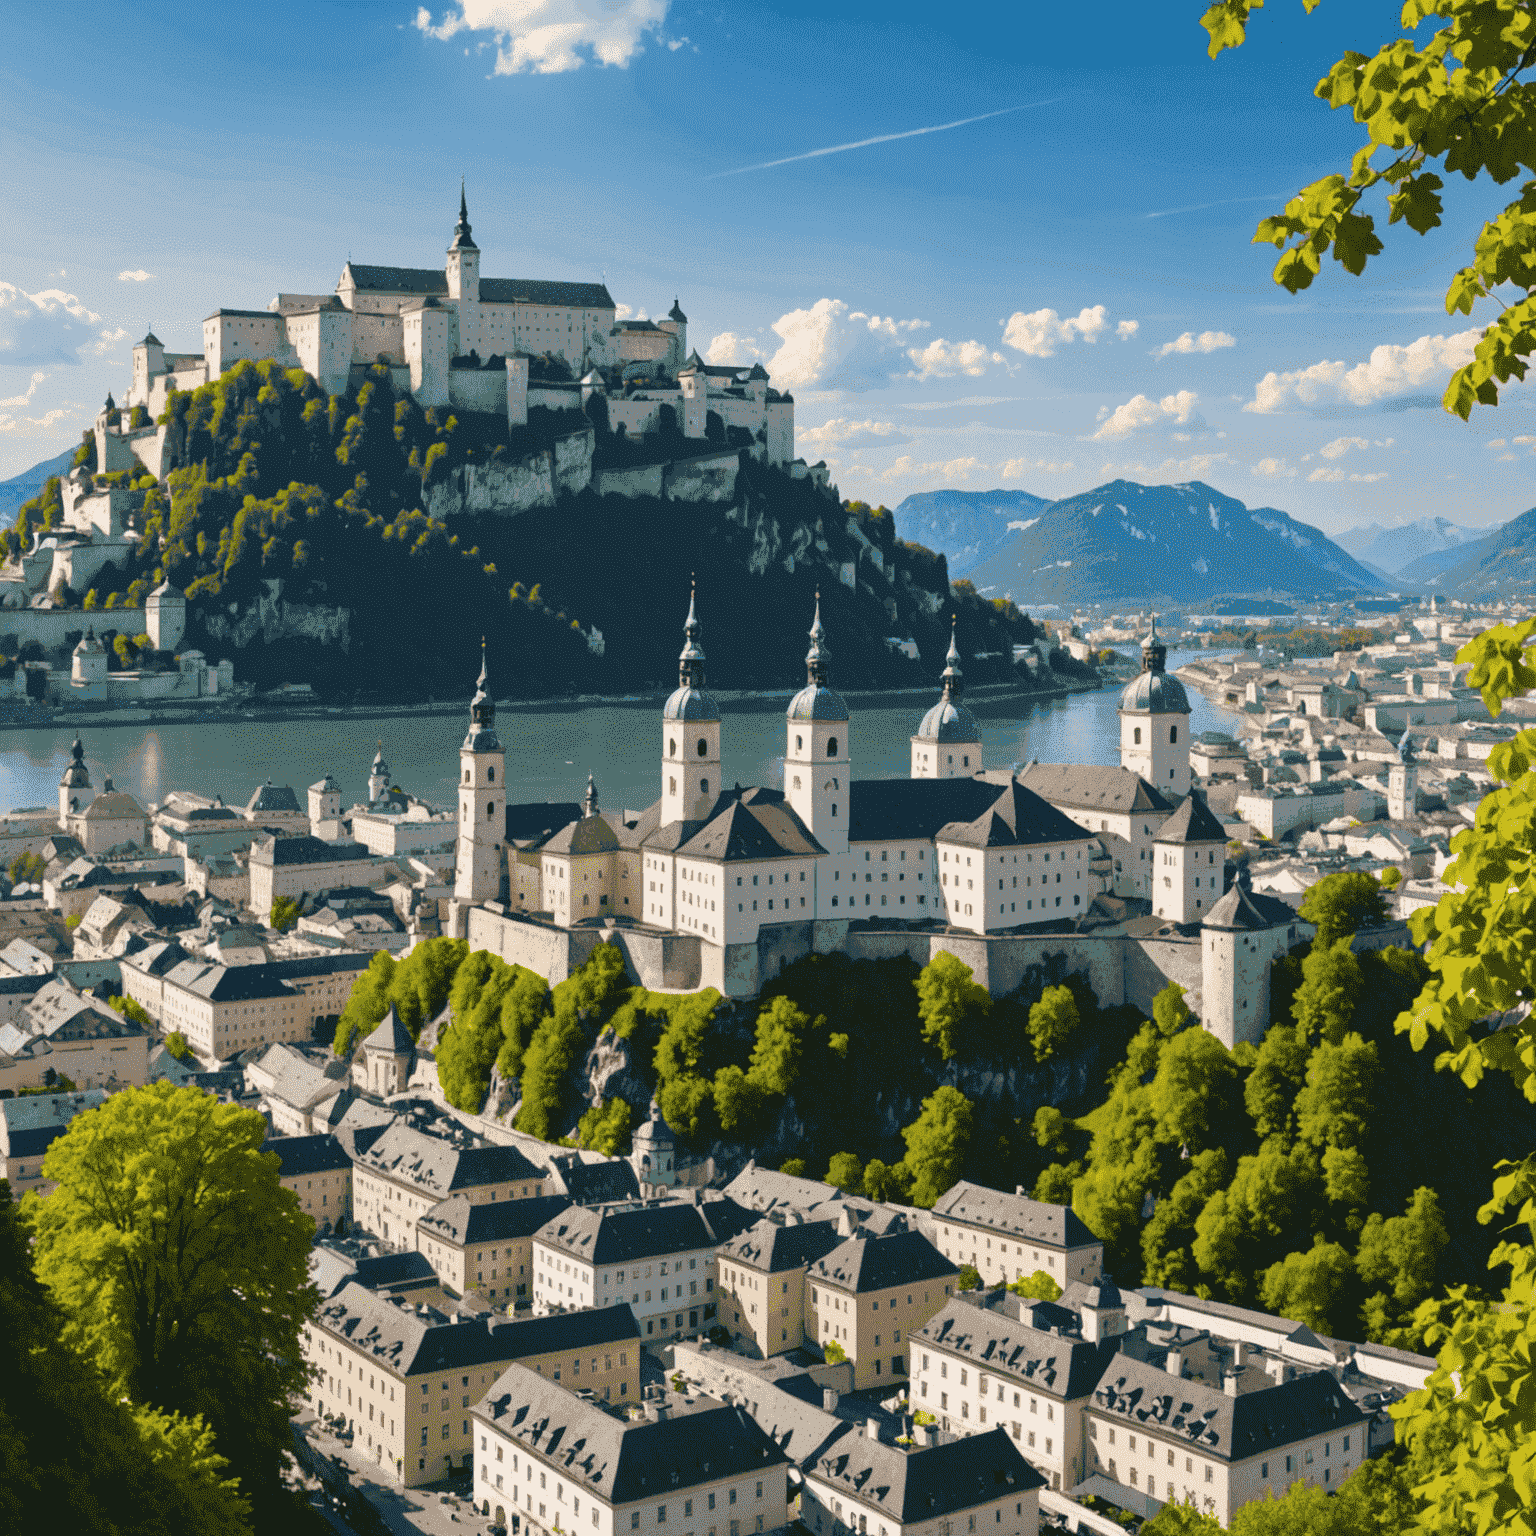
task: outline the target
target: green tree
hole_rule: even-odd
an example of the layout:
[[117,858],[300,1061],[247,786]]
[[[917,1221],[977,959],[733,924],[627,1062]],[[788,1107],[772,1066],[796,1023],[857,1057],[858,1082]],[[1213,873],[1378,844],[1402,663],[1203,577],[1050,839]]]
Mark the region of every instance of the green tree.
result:
[[295,926],[302,914],[302,903],[299,899],[279,896],[273,901],[269,916],[269,925],[277,933],[287,932]]
[[1228,1142],[1241,1111],[1240,1072],[1230,1052],[1215,1036],[1202,1029],[1190,1029],[1172,1038],[1160,1053],[1156,1075],[1148,1096],[1148,1107],[1156,1119],[1154,1135],[1163,1143],[1182,1146],[1192,1154]]
[[615,1097],[606,1100],[599,1106],[594,1106],[582,1115],[578,1129],[578,1143],[584,1149],[596,1151],[610,1157],[627,1156],[631,1148],[632,1108],[626,1100]]
[[[813,1021],[788,996],[778,996],[758,1012],[755,1028],[756,1038],[749,1065],[749,1074],[765,1094],[787,1095],[798,1076],[802,1054]],[[817,1021],[824,1026],[825,1019]]]
[[1191,1252],[1196,1223],[1212,1196],[1226,1185],[1231,1165],[1225,1149],[1214,1148],[1196,1154],[1168,1196],[1159,1201],[1141,1233],[1144,1282],[1188,1293],[1193,1291],[1200,1277]]
[[125,1400],[89,1362],[63,1341],[68,1319],[35,1275],[27,1237],[6,1184],[0,1183],[0,1529],[18,1532],[65,1530],[85,1536],[163,1536],[166,1532],[195,1531],[217,1536],[250,1536],[250,1505],[230,1478],[203,1422],[160,1413]]
[[1223,1529],[1215,1518],[1198,1510],[1192,1499],[1186,1503],[1172,1502],[1164,1504],[1153,1517],[1141,1525],[1142,1536],[1219,1536]]
[[1387,911],[1379,883],[1369,873],[1346,871],[1324,877],[1308,888],[1298,914],[1317,929],[1314,946],[1326,950],[1366,926],[1378,925],[1386,921]]
[[165,1045],[169,1053],[179,1061],[189,1061],[193,1056],[188,1042],[182,1031],[171,1031],[165,1038]]
[[1401,883],[1403,876],[1402,870],[1396,866],[1390,866],[1381,871],[1380,882],[1384,891],[1394,891]]
[[1377,1212],[1368,1217],[1360,1234],[1356,1264],[1363,1284],[1376,1290],[1365,1301],[1361,1319],[1371,1339],[1417,1349],[1418,1329],[1409,1327],[1411,1317],[1433,1288],[1440,1259],[1450,1240],[1436,1193],[1426,1186],[1416,1189],[1401,1217],[1384,1218]]
[[857,1195],[864,1193],[864,1164],[856,1154],[849,1152],[842,1152],[834,1155],[830,1160],[825,1182],[829,1183],[846,1193]]
[[863,1170],[863,1192],[867,1198],[883,1203],[890,1202],[904,1203],[910,1198],[911,1180],[905,1165],[901,1163],[889,1166],[879,1159],[871,1158]]
[[808,1177],[808,1168],[804,1159],[793,1155],[782,1163],[779,1171],[792,1177],[803,1178]]
[[1309,1251],[1289,1253],[1285,1259],[1269,1267],[1260,1280],[1260,1298],[1265,1309],[1276,1315],[1297,1320],[1324,1334],[1332,1334],[1340,1312],[1341,1300],[1352,1291],[1355,1269],[1347,1250],[1338,1243],[1327,1243],[1318,1237]]
[[846,1352],[840,1343],[835,1340],[829,1340],[823,1347],[824,1361],[829,1364],[843,1363],[848,1358]]
[[144,1008],[133,999],[114,994],[109,1000],[109,1006],[126,1018],[131,1020],[150,1032],[155,1031],[157,1027],[154,1021]]
[[903,1161],[912,1181],[911,1202],[920,1208],[930,1208],[959,1178],[965,1155],[974,1127],[974,1110],[969,1100],[955,1088],[945,1084],[924,1100],[919,1118],[901,1132],[907,1150]]
[[1245,1106],[1260,1139],[1288,1134],[1292,1126],[1292,1111],[1295,1098],[1305,1078],[1309,1054],[1306,1042],[1290,1024],[1276,1023],[1268,1029],[1259,1048],[1257,1060],[1249,1073],[1244,1089]]
[[1037,1061],[1043,1062],[1055,1054],[1078,1027],[1081,1021],[1077,1000],[1068,986],[1048,986],[1030,1009],[1027,1028]]
[[1349,937],[1343,937],[1328,945],[1317,941],[1302,964],[1303,980],[1294,997],[1293,1015],[1298,1035],[1309,1043],[1318,1039],[1337,1043],[1348,1028],[1361,995],[1363,980],[1360,964],[1350,949]]
[[[764,1106],[765,1096],[755,1079],[737,1065],[728,1065],[717,1072],[713,1082],[713,1102],[722,1130],[744,1141],[756,1124]],[[685,1083],[699,1080],[683,1079]]]
[[951,1060],[966,1048],[971,1026],[991,1013],[992,1000],[986,989],[974,982],[972,969],[948,951],[940,951],[923,969],[915,983],[919,999],[919,1014],[923,1039],[936,1047],[945,1060]]
[[1369,1128],[1373,1103],[1372,1093],[1381,1069],[1377,1047],[1351,1032],[1334,1045],[1325,1038],[1312,1053],[1308,1064],[1306,1080],[1295,1101],[1298,1136],[1316,1147],[1359,1148]]
[[1037,1269],[1028,1276],[1010,1284],[1007,1289],[1017,1296],[1051,1302],[1058,1300],[1062,1293],[1062,1287],[1044,1270]]
[[13,884],[26,883],[39,883],[45,871],[45,864],[40,854],[33,852],[21,852],[11,862],[6,873]]
[[46,1199],[29,1194],[22,1209],[33,1232],[36,1273],[66,1317],[63,1340],[95,1364],[115,1392],[160,1412],[203,1417],[259,1516],[278,1499],[281,1458],[289,1441],[289,1401],[308,1381],[299,1336],[318,1299],[306,1272],[314,1224],[279,1180],[277,1156],[260,1151],[268,1126],[259,1114],[162,1082],[114,1094],[99,1108],[77,1117],[44,1155],[44,1174],[58,1185]]
[[1032,1131],[1037,1146],[1058,1155],[1065,1154],[1067,1150],[1068,1122],[1060,1110],[1054,1106],[1041,1106],[1036,1112],[1032,1122]]
[[1185,1000],[1185,989],[1175,981],[1170,983],[1155,996],[1153,1003],[1153,1022],[1159,1034],[1170,1039],[1185,1029],[1194,1017]]
[[981,1287],[982,1281],[979,1271],[973,1266],[968,1263],[960,1267],[957,1283],[957,1289],[962,1292],[976,1290]]

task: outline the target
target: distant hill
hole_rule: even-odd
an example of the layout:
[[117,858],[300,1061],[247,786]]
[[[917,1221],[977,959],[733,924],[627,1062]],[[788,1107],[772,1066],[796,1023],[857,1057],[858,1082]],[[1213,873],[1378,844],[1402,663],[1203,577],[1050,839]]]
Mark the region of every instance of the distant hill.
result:
[[1252,509],[1200,482],[1154,487],[1118,479],[1086,493],[1048,504],[1028,527],[1013,532],[1002,548],[970,573],[970,578],[985,596],[1010,596],[1021,606],[1160,601],[1182,606],[1211,604],[1221,595],[1323,595],[1381,591],[1385,584],[1315,528],[1272,508]]
[[72,463],[76,449],[71,447],[55,457],[38,463],[18,476],[0,482],[0,527],[12,524],[21,505],[38,494],[51,476],[63,474]]
[[1444,517],[1427,517],[1393,527],[1373,523],[1353,528],[1337,536],[1333,542],[1360,562],[1389,576],[1403,571],[1426,557],[1449,555],[1451,564],[1457,563],[1456,552],[1496,532],[1496,527],[1477,528],[1454,524]]
[[1506,532],[1513,524],[1501,524],[1483,532],[1483,536],[1472,542],[1424,554],[1396,571],[1391,578],[1393,585],[1407,591],[1446,591],[1444,579],[1448,572],[1473,563],[1503,547]]
[[1049,503],[1043,499],[1021,490],[996,490],[981,492],[938,490],[909,495],[894,510],[898,536],[946,555],[951,579],[966,576],[1005,544],[1012,533],[1027,528]]
[[[1499,596],[1528,596],[1536,592],[1536,509],[1532,509],[1498,528],[1492,534],[1458,551],[1462,559],[1419,579],[1418,585],[1427,591],[1468,600]],[[1443,554],[1423,559],[1398,574],[1398,580],[1406,580],[1411,572],[1422,570],[1431,559],[1443,559]]]

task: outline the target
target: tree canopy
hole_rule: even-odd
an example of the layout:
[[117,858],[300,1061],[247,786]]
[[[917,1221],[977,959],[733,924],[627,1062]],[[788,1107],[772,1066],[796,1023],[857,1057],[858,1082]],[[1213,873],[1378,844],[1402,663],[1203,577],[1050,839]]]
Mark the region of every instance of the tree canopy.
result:
[[63,1342],[94,1364],[112,1392],[164,1413],[203,1417],[258,1512],[276,1493],[279,1465],[288,1440],[288,1401],[307,1381],[299,1333],[318,1299],[306,1272],[314,1224],[279,1180],[277,1157],[260,1150],[268,1126],[256,1112],[220,1103],[201,1090],[162,1082],[121,1092],[75,1119],[44,1155],[43,1171],[57,1186],[46,1199],[30,1193],[22,1207],[33,1234],[36,1272],[64,1316]]

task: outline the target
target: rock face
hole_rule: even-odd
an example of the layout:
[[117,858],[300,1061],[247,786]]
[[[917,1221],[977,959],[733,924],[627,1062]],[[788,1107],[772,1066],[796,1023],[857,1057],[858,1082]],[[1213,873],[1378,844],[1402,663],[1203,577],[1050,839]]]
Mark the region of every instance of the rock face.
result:
[[452,471],[429,490],[427,511],[435,518],[444,519],[468,513],[487,513],[511,517],[538,507],[554,507],[562,492],[577,494],[591,483],[595,435],[590,427],[557,439],[551,448],[514,462],[497,459],[482,463],[467,463]]
[[625,1098],[635,1111],[637,1124],[651,1098],[651,1089],[647,1082],[633,1067],[630,1041],[618,1038],[611,1029],[605,1028],[589,1051],[579,1071],[578,1086],[584,1103],[596,1105],[611,1097]]
[[1386,584],[1317,530],[1274,508],[1252,509],[1200,482],[1171,486],[1146,486],[1118,479],[1082,495],[1049,504],[1028,526],[1014,531],[1006,544],[969,574],[986,597],[1010,596],[1017,604],[1107,602],[1206,604],[1219,595],[1343,595],[1384,590]]
[[276,579],[265,582],[267,590],[253,605],[230,605],[229,609],[208,611],[201,614],[203,626],[211,639],[241,650],[258,641],[269,646],[283,640],[301,640],[339,648],[344,654],[350,650],[351,612],[348,608],[286,602],[282,597],[282,580]]

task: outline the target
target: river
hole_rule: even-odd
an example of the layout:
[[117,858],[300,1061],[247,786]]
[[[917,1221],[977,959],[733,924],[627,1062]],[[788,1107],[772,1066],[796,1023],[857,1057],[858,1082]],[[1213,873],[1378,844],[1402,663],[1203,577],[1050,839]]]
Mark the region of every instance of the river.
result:
[[[344,807],[363,799],[368,771],[380,736],[393,783],[435,804],[450,805],[456,793],[457,750],[467,723],[467,704],[382,717],[360,713],[289,722],[80,726],[86,761],[98,792],[106,774],[147,806],[179,788],[217,795],[242,805],[264,780],[293,787],[304,806],[304,787],[330,772],[341,785]],[[580,800],[589,771],[595,775],[603,806],[647,806],[659,793],[659,702],[645,700],[621,703],[503,705],[496,719],[517,801]],[[965,696],[983,728],[983,766],[998,769],[1030,760],[1111,764],[1118,761],[1117,687],[1040,700],[1014,694],[979,692]],[[936,693],[850,694],[852,761],[858,777],[905,776],[909,769],[909,738]],[[787,692],[781,697],[722,698],[724,782],[781,786]],[[9,731],[0,737],[0,809],[54,804],[74,727]],[[1234,719],[1190,689],[1191,731],[1230,730]],[[1170,652],[1170,670],[1200,652]]]

